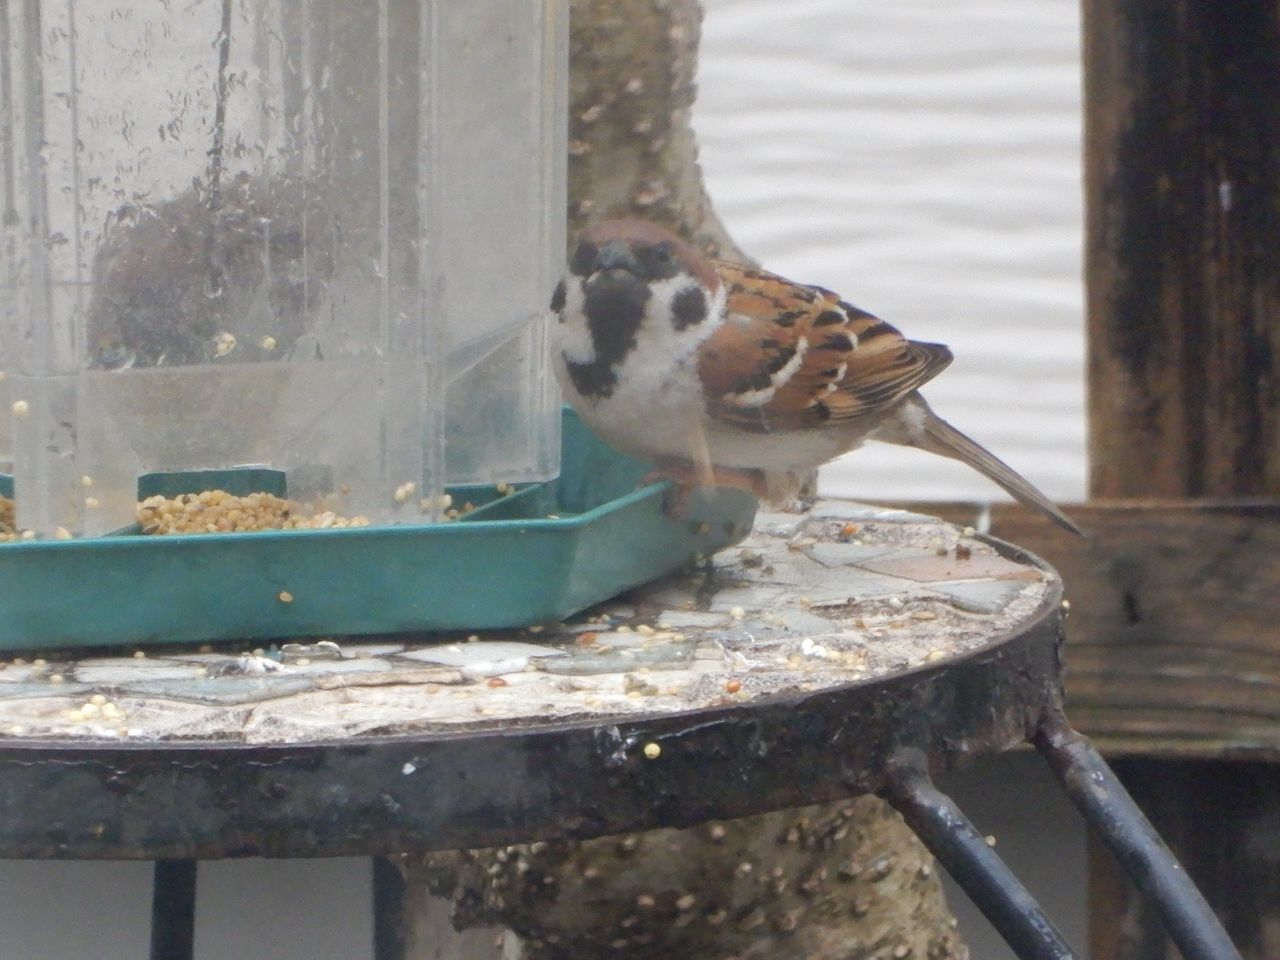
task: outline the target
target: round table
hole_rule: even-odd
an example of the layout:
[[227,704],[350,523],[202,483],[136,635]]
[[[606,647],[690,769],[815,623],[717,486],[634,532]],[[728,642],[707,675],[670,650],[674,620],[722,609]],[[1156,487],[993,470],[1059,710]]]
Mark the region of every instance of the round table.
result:
[[[872,792],[885,794],[1024,956],[1069,957],[1069,948],[976,831],[930,783],[929,774],[1032,740],[1047,753],[1089,818],[1158,876],[1173,872],[1165,851],[1136,812],[1095,753],[1066,724],[1061,712],[1062,584],[1047,564],[1013,547],[921,515],[837,501],[821,501],[802,513],[760,514],[751,538],[695,567],[556,625],[475,635],[318,640],[262,650],[182,647],[13,659],[0,674],[0,855],[17,858],[97,858],[178,861],[253,855],[276,857],[397,854],[682,826]],[[1217,950],[1208,919],[1196,912],[1184,881],[1158,894]]]

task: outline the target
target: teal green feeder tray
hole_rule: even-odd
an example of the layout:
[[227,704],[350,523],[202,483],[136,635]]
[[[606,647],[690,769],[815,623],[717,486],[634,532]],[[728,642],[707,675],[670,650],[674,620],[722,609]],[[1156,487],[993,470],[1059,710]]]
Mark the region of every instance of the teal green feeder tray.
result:
[[[98,538],[0,543],[0,648],[11,649],[368,634],[516,627],[558,620],[741,540],[750,530],[757,502],[741,490],[700,490],[682,519],[670,519],[662,509],[667,483],[636,487],[647,468],[608,449],[565,411],[561,478],[496,498],[493,487],[454,490],[455,503],[470,499],[478,508],[457,522],[322,530],[144,537],[136,529]],[[167,490],[164,478],[147,481]]]

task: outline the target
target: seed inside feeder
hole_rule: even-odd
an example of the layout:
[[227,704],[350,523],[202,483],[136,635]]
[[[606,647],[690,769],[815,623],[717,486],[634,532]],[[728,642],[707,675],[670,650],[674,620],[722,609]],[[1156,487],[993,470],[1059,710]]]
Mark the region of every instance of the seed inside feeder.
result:
[[16,517],[15,504],[13,500],[6,497],[0,497],[0,543],[17,539]]
[[346,518],[327,511],[309,516],[301,515],[296,503],[266,492],[258,492],[239,497],[218,489],[192,494],[183,494],[170,498],[157,495],[141,501],[137,509],[137,520],[144,534],[164,534],[230,533],[275,530],[325,529],[368,526],[370,520],[361,516]]

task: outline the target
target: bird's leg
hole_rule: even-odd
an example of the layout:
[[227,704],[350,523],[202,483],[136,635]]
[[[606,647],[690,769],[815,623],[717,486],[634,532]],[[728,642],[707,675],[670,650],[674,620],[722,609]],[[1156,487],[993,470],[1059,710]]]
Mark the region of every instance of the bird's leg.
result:
[[734,468],[704,464],[695,464],[685,460],[662,460],[642,479],[641,484],[645,485],[664,480],[671,480],[675,488],[669,492],[664,500],[664,511],[671,519],[679,519],[686,513],[689,499],[695,489],[702,487],[729,487],[745,490],[760,499],[767,499],[768,484],[763,470],[747,468]]

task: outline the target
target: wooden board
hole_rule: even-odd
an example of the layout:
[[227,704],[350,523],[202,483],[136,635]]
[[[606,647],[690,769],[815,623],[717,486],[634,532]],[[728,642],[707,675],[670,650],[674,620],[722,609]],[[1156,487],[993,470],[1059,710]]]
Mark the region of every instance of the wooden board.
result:
[[[1280,759],[1280,504],[1228,504],[1119,501],[1067,507],[1067,512],[1091,535],[1078,539],[1017,505],[993,507],[991,532],[1044,557],[1062,573],[1069,601],[1067,667],[1068,708],[1073,723],[1111,753],[1213,757],[1238,754]],[[977,509],[965,505],[912,503],[911,508],[963,524],[976,521]]]

